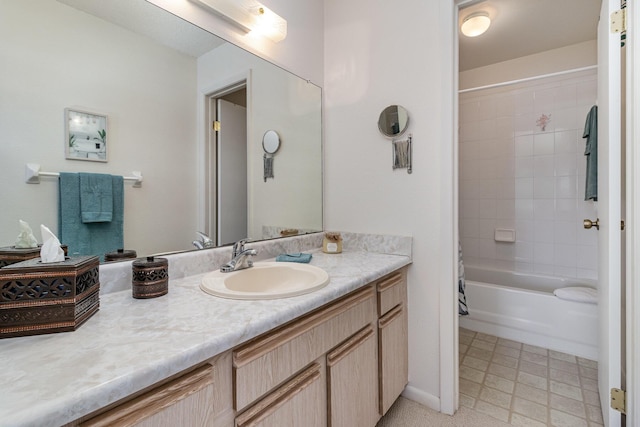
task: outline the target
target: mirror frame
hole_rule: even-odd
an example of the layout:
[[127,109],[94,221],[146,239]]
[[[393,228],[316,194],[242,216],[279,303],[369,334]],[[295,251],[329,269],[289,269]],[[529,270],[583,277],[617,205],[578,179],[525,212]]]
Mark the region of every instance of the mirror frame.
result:
[[280,137],[278,133],[274,130],[267,130],[263,136],[262,142],[263,150],[268,154],[275,154],[279,150],[280,146]]
[[[389,105],[381,112],[378,121],[378,130],[385,136],[391,138],[401,136],[408,128],[410,120],[408,112],[405,108],[400,105]],[[404,116],[406,116],[406,121],[403,126],[399,118],[400,112],[404,112]],[[398,126],[398,131],[394,130],[393,125],[399,125]],[[390,123],[394,124],[390,125]]]

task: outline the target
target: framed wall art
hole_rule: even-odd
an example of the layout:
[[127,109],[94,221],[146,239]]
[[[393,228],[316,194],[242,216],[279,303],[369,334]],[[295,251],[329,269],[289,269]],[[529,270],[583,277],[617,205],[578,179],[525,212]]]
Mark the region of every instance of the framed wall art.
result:
[[73,108],[65,108],[65,151],[66,159],[104,162],[108,162],[107,139],[108,135],[107,116],[105,115]]

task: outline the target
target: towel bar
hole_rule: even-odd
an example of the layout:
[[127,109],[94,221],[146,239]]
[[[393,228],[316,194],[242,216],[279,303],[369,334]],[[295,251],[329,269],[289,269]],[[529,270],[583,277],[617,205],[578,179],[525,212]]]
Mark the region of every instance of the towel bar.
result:
[[[31,163],[27,163],[25,169],[25,182],[29,184],[40,184],[40,176],[50,176],[55,177],[59,176],[59,172],[50,172],[40,171],[40,164]],[[141,187],[143,179],[142,173],[139,171],[133,171],[131,176],[123,176],[123,179],[127,181],[134,181],[133,186],[137,188]]]

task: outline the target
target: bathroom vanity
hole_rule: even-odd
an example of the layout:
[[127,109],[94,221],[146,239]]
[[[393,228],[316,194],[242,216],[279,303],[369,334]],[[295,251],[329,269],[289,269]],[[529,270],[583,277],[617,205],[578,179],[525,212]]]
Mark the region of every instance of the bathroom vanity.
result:
[[310,294],[275,300],[237,301],[207,295],[199,289],[200,274],[170,281],[168,295],[153,300],[133,300],[130,289],[101,296],[101,311],[74,333],[0,340],[0,362],[13,368],[0,374],[4,388],[0,416],[11,425],[68,426],[133,425],[139,426],[186,425],[237,426],[264,425],[352,425],[373,426],[403,390],[407,382],[407,292],[406,273],[411,257],[347,249],[341,255],[327,255],[315,249],[311,263],[329,272],[330,284]]

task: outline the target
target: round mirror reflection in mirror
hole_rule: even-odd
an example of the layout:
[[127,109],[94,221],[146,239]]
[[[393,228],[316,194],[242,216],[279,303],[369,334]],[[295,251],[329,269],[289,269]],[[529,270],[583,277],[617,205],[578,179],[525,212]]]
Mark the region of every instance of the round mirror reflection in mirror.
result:
[[262,144],[264,151],[268,154],[272,154],[276,153],[279,148],[280,144],[280,140],[279,136],[277,132],[273,130],[269,130],[264,133]]
[[397,105],[390,105],[381,112],[378,122],[379,129],[382,134],[388,137],[394,137],[399,136],[406,131],[409,121],[408,111],[404,107]]

